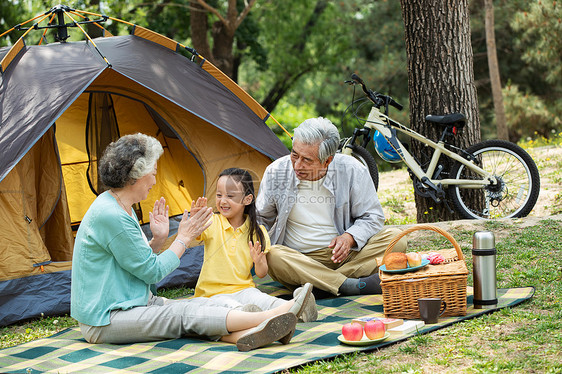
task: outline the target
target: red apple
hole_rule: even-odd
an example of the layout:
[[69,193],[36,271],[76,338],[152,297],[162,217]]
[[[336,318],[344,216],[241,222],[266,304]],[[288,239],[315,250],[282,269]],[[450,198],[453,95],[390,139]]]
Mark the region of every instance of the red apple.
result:
[[363,329],[362,325],[356,322],[351,322],[353,323],[348,323],[343,325],[342,330],[342,334],[346,340],[351,341],[358,341],[362,339],[363,335]]
[[367,322],[364,326],[364,331],[366,336],[371,340],[383,338],[385,334],[385,327],[383,322],[379,320],[372,320]]

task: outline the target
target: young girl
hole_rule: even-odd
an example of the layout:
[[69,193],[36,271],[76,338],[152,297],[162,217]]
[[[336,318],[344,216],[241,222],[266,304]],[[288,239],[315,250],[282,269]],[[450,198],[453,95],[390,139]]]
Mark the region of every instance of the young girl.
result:
[[[213,215],[211,226],[202,233],[198,239],[203,240],[205,246],[203,264],[195,290],[195,297],[211,297],[215,301],[229,307],[249,311],[269,310],[288,302],[285,300],[271,296],[258,290],[253,281],[251,271],[253,267],[256,275],[260,278],[267,276],[268,268],[266,254],[269,250],[270,242],[268,234],[263,226],[258,225],[253,181],[249,171],[237,168],[232,168],[222,171],[217,182],[216,203],[218,214]],[[304,322],[314,321],[317,317],[316,303],[312,294],[312,285],[308,283],[295,291],[294,297],[305,301],[299,306],[294,306],[295,314]],[[206,207],[208,199],[199,197],[192,205],[192,214]],[[304,296],[299,294],[305,292]]]

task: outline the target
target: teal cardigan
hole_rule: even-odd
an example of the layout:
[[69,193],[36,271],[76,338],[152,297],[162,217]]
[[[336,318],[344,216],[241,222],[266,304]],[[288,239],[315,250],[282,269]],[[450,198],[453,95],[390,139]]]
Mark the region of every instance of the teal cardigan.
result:
[[109,192],[104,192],[97,197],[88,210],[81,223],[76,236],[72,264],[71,303],[71,316],[81,323],[92,326],[102,326],[110,324],[110,311],[118,309],[126,309],[147,304],[150,292],[150,285],[157,283],[179,266],[180,260],[172,251],[166,250],[157,256],[142,237],[141,229],[136,219],[128,215]]

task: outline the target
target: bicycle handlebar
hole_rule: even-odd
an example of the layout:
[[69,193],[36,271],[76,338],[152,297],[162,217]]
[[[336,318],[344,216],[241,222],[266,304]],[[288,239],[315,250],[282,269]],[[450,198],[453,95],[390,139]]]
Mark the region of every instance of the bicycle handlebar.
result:
[[403,106],[394,100],[391,96],[381,94],[372,90],[368,89],[363,81],[357,74],[353,73],[351,76],[352,82],[350,82],[354,84],[356,83],[361,85],[363,91],[368,98],[379,108],[384,105],[387,110],[389,104],[399,110],[403,110]]

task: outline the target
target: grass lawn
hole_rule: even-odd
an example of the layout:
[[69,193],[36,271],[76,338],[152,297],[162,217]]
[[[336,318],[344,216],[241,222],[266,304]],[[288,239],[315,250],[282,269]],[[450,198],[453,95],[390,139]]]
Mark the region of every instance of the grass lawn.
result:
[[[470,271],[468,281],[472,286],[472,235],[479,230],[490,230],[496,235],[498,288],[532,286],[536,288],[536,294],[530,301],[515,307],[470,320],[427,334],[416,336],[404,342],[370,352],[346,355],[329,360],[317,362],[287,371],[302,373],[362,372],[409,373],[494,373],[498,372],[541,373],[562,373],[562,214],[562,200],[561,196],[562,158],[530,150],[541,172],[540,216],[511,220],[489,221],[461,221],[446,223],[443,227],[456,238],[463,250]],[[50,335],[77,324],[71,317],[47,317],[25,323],[0,328],[0,349]],[[414,200],[407,183],[400,193],[396,187],[401,183],[393,183],[391,193],[381,193],[381,200],[390,224],[410,224],[414,222],[409,205]],[[417,232],[411,234],[409,246],[413,249],[439,249],[449,245],[446,239],[432,232]],[[165,290],[165,297],[176,297],[188,294],[190,289]],[[381,187],[386,177],[397,180],[390,172],[381,174]]]
[[[496,373],[500,372],[539,373],[562,373],[562,260],[562,218],[540,220],[536,225],[525,227],[524,220],[513,220],[501,222],[485,222],[481,229],[496,232],[498,288],[532,286],[536,288],[535,296],[528,302],[481,317],[459,323],[428,334],[416,336],[404,342],[375,351],[344,356],[324,362],[318,362],[290,371],[301,373],[350,372],[397,373]],[[462,247],[470,271],[468,281],[472,286],[472,263],[471,250],[474,227],[466,231],[459,226],[446,231],[453,235]],[[436,234],[429,233],[418,237],[410,244],[414,247],[439,249],[447,245],[445,239]]]

